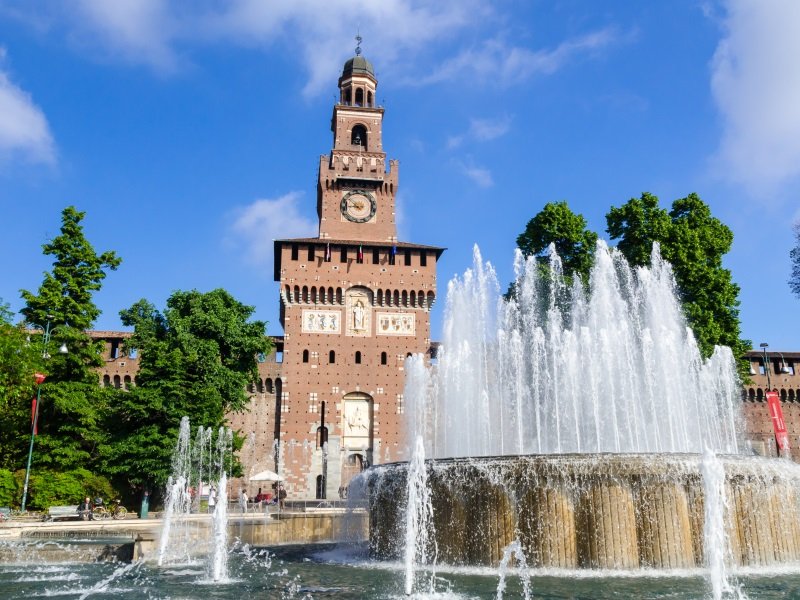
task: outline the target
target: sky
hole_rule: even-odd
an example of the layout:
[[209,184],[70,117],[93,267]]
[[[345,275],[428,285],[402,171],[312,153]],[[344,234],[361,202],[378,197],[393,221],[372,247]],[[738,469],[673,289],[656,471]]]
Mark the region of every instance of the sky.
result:
[[42,244],[59,233],[61,211],[70,204],[85,212],[85,234],[97,251],[115,250],[123,262],[94,297],[102,311],[96,329],[122,330],[118,312],[144,297],[161,310],[174,290],[225,288],[280,336],[278,284],[273,281],[272,239],[317,235],[316,181],[319,156],[331,152],[330,118],[343,62],[354,54],[356,33],[379,78],[377,101],[385,107],[383,142],[389,158],[399,159],[398,227],[400,240],[448,248],[438,263],[439,300],[432,311],[432,334],[440,338],[447,281],[471,266],[474,244],[496,268],[501,283],[512,280],[515,239],[546,202],[564,200],[604,237],[607,210],[647,191],[659,196],[663,208],[695,191],[734,232],[733,248],[724,261],[740,288],[742,336],[777,350],[800,350],[800,301],[788,289],[794,223],[800,219],[800,3],[793,0],[554,1],[400,0],[199,0],[190,3],[164,0],[0,1],[0,297],[18,312],[21,288],[36,292],[52,260],[42,254]]

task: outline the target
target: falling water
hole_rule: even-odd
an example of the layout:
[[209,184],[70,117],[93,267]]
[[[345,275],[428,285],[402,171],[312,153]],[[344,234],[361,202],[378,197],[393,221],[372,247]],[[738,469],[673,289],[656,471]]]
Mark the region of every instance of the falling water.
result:
[[[412,455],[407,474],[405,524],[405,549],[404,556],[405,578],[405,592],[408,596],[414,592],[417,566],[435,562],[435,543],[428,533],[432,526],[433,511],[425,462],[426,453],[424,439],[428,427],[427,418],[429,407],[426,403],[429,383],[429,376],[421,356],[412,356],[406,360],[408,390],[410,394],[407,401],[412,408],[409,412],[409,437],[414,440]],[[430,573],[427,587],[432,593],[435,580],[435,573]]]
[[165,498],[165,509],[159,546],[158,565],[162,565],[167,561],[188,560],[190,543],[188,537],[188,532],[185,527],[179,527],[174,532],[176,521],[180,522],[182,518],[190,512],[190,504],[189,483],[191,471],[190,434],[190,425],[188,417],[183,417],[180,422],[178,438],[172,460],[172,474],[168,480]]
[[638,452],[702,452],[704,443],[717,453],[737,454],[742,446],[739,436],[738,387],[733,356],[728,348],[718,347],[708,360],[703,360],[677,300],[671,266],[662,259],[655,245],[650,268],[631,268],[620,253],[600,241],[586,291],[577,276],[570,286],[562,275],[560,259],[552,250],[547,270],[533,257],[526,260],[518,253],[515,263],[516,276],[514,299],[505,301],[494,270],[475,247],[473,268],[449,283],[443,339],[435,383],[430,388],[430,417],[435,426],[427,442],[438,457],[563,453]]
[[516,560],[519,576],[522,583],[524,600],[530,600],[530,583],[526,559],[521,545],[519,541],[515,540],[505,548],[498,569],[500,576],[497,589],[496,600],[503,600],[506,584],[506,578],[512,558]]
[[[190,562],[196,554],[199,543],[198,537],[202,529],[197,522],[188,520],[188,516],[199,507],[199,496],[206,482],[216,486],[217,500],[212,518],[210,550],[206,559],[206,573],[212,581],[227,581],[227,470],[233,451],[233,438],[230,429],[220,428],[214,443],[212,429],[198,427],[193,447],[191,443],[191,429],[188,417],[182,417],[180,424],[178,439],[173,455],[171,475],[168,480],[165,498],[165,509],[159,546],[158,565]],[[193,506],[193,490],[197,490],[197,503]]]

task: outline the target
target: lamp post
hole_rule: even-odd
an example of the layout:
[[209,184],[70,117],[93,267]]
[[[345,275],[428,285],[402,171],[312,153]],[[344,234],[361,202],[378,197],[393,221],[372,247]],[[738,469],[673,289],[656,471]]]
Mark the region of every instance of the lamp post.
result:
[[764,366],[765,372],[767,379],[767,391],[771,390],[770,371],[767,353],[768,344],[763,342],[759,345],[762,349],[763,353]]
[[[30,472],[34,442],[35,436],[37,432],[38,417],[41,394],[41,386],[47,377],[43,374],[37,372],[34,377],[37,384],[37,389],[36,400],[33,412],[32,427],[26,470],[21,507],[21,512],[25,512],[26,506]],[[52,316],[48,314],[44,334],[42,358],[46,360],[51,358],[47,351],[51,335],[55,328],[50,327]],[[66,354],[68,350],[65,342],[59,347],[59,353]]]

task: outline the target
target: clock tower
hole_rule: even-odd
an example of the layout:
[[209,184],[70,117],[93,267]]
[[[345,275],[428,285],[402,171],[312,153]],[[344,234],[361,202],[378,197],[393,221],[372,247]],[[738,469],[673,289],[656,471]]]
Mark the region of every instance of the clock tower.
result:
[[398,241],[394,203],[398,182],[398,161],[387,161],[382,144],[383,108],[376,104],[377,81],[373,67],[357,47],[355,56],[345,62],[338,84],[339,96],[332,115],[333,149],[320,159],[317,192],[319,237],[275,240],[275,280],[280,283],[280,321],[285,334],[277,346],[283,350],[279,376],[274,381],[274,429],[267,434],[274,437],[274,469],[284,478],[291,498],[335,498],[344,493],[351,478],[369,465],[406,458],[404,383],[404,361],[411,354],[431,356],[430,311],[436,297],[436,264],[443,248]]
[[330,155],[321,157],[318,186],[319,238],[350,239],[381,242],[397,242],[395,215],[395,191],[397,187],[398,161],[390,161],[387,166],[382,144],[382,126],[384,109],[376,104],[377,80],[371,63],[360,55],[360,48],[356,48],[356,56],[346,61],[339,82],[339,102],[334,106],[331,124],[333,135],[333,148]]

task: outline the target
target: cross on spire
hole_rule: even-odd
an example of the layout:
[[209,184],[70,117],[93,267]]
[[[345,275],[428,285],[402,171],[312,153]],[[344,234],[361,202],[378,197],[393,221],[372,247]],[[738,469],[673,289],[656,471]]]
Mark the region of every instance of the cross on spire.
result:
[[360,55],[362,51],[360,45],[362,41],[362,37],[360,36],[360,32],[358,32],[356,37],[354,38],[357,42],[357,47],[356,45],[355,52],[356,56],[360,56]]

